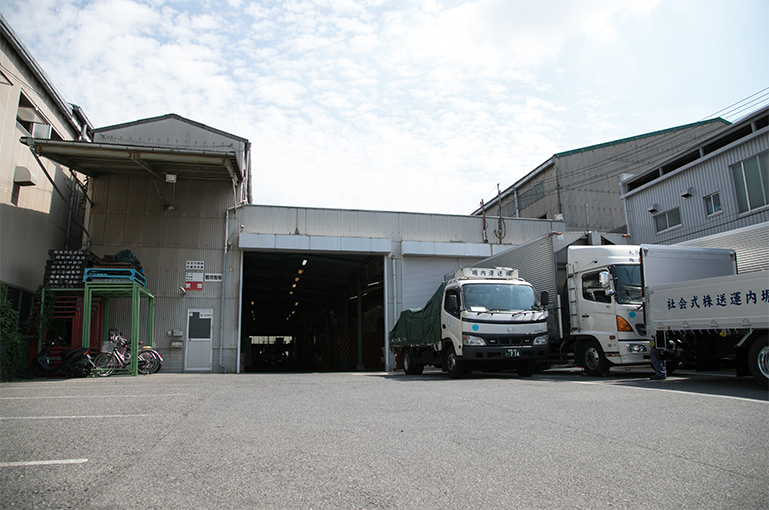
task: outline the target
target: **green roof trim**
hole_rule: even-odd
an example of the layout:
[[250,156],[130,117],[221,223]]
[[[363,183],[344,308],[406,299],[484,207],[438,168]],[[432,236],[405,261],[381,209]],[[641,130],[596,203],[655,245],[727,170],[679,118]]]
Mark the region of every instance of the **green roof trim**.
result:
[[595,145],[554,154],[553,158],[558,158],[599,149],[632,141],[669,133],[677,131],[717,122],[721,122],[726,126],[733,124],[720,117],[716,118],[689,124],[648,133],[613,141]]

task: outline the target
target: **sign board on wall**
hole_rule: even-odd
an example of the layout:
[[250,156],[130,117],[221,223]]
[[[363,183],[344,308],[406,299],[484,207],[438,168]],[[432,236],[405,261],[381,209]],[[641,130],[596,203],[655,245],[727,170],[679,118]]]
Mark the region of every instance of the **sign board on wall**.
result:
[[199,273],[185,272],[185,290],[203,290],[204,273]]
[[185,290],[203,290],[204,274],[204,261],[186,261],[185,284]]

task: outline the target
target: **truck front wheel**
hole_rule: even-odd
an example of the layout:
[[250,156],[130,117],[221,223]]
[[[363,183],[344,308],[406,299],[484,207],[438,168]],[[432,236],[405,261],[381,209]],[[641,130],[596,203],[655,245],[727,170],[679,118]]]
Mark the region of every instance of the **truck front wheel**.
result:
[[414,356],[410,349],[403,350],[403,365],[404,373],[408,375],[418,375],[422,374],[424,365],[413,361]]
[[609,362],[605,357],[599,342],[592,340],[585,343],[582,349],[582,354],[581,359],[583,367],[586,373],[591,376],[600,377],[607,376],[610,372],[610,366]]
[[446,358],[446,366],[449,377],[455,379],[461,378],[464,374],[465,370],[465,366],[464,361],[460,359],[456,354],[454,349],[452,345],[448,345],[446,349],[447,349]]
[[748,360],[750,371],[755,381],[764,387],[769,389],[769,337],[765,336],[756,340],[750,347]]

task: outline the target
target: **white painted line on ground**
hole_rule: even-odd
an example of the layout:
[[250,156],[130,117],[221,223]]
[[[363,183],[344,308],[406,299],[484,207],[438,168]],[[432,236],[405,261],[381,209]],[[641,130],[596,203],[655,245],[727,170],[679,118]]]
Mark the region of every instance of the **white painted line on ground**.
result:
[[64,396],[41,396],[19,397],[0,397],[0,400],[15,400],[38,399],[69,399],[102,398],[135,398],[158,397],[189,396],[189,394],[149,394],[127,395],[119,394],[117,395],[86,395]]
[[0,467],[32,466],[47,465],[57,465],[76,464],[80,464],[84,463],[88,461],[88,459],[65,459],[61,460],[50,460],[32,461],[10,462],[0,462]]
[[618,387],[630,389],[652,391],[672,393],[693,396],[698,396],[719,398],[765,404],[769,404],[769,401],[764,401],[740,397],[736,397],[727,395],[720,395],[688,391],[674,390],[657,387],[643,387],[626,385],[619,383],[608,384],[599,382],[579,381],[569,381],[573,384],[594,385],[603,386]]
[[5,420],[39,420],[62,419],[96,419],[125,418],[141,417],[160,416],[166,416],[159,413],[154,414],[137,414],[115,415],[97,415],[65,416],[39,416],[17,417],[0,417],[0,421]]

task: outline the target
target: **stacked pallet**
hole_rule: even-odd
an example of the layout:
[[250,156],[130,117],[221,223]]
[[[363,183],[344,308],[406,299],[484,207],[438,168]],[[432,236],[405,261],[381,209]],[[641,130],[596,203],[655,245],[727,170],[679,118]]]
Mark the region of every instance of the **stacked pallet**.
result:
[[122,250],[115,255],[106,255],[98,261],[94,262],[93,267],[86,270],[84,276],[84,281],[89,282],[135,282],[146,287],[146,280],[143,274],[143,270],[139,261],[129,250]]
[[81,250],[49,250],[49,259],[46,264],[45,277],[45,282],[49,284],[51,288],[81,288],[85,285],[83,279],[85,274],[85,270],[93,266],[98,259],[93,253]]

